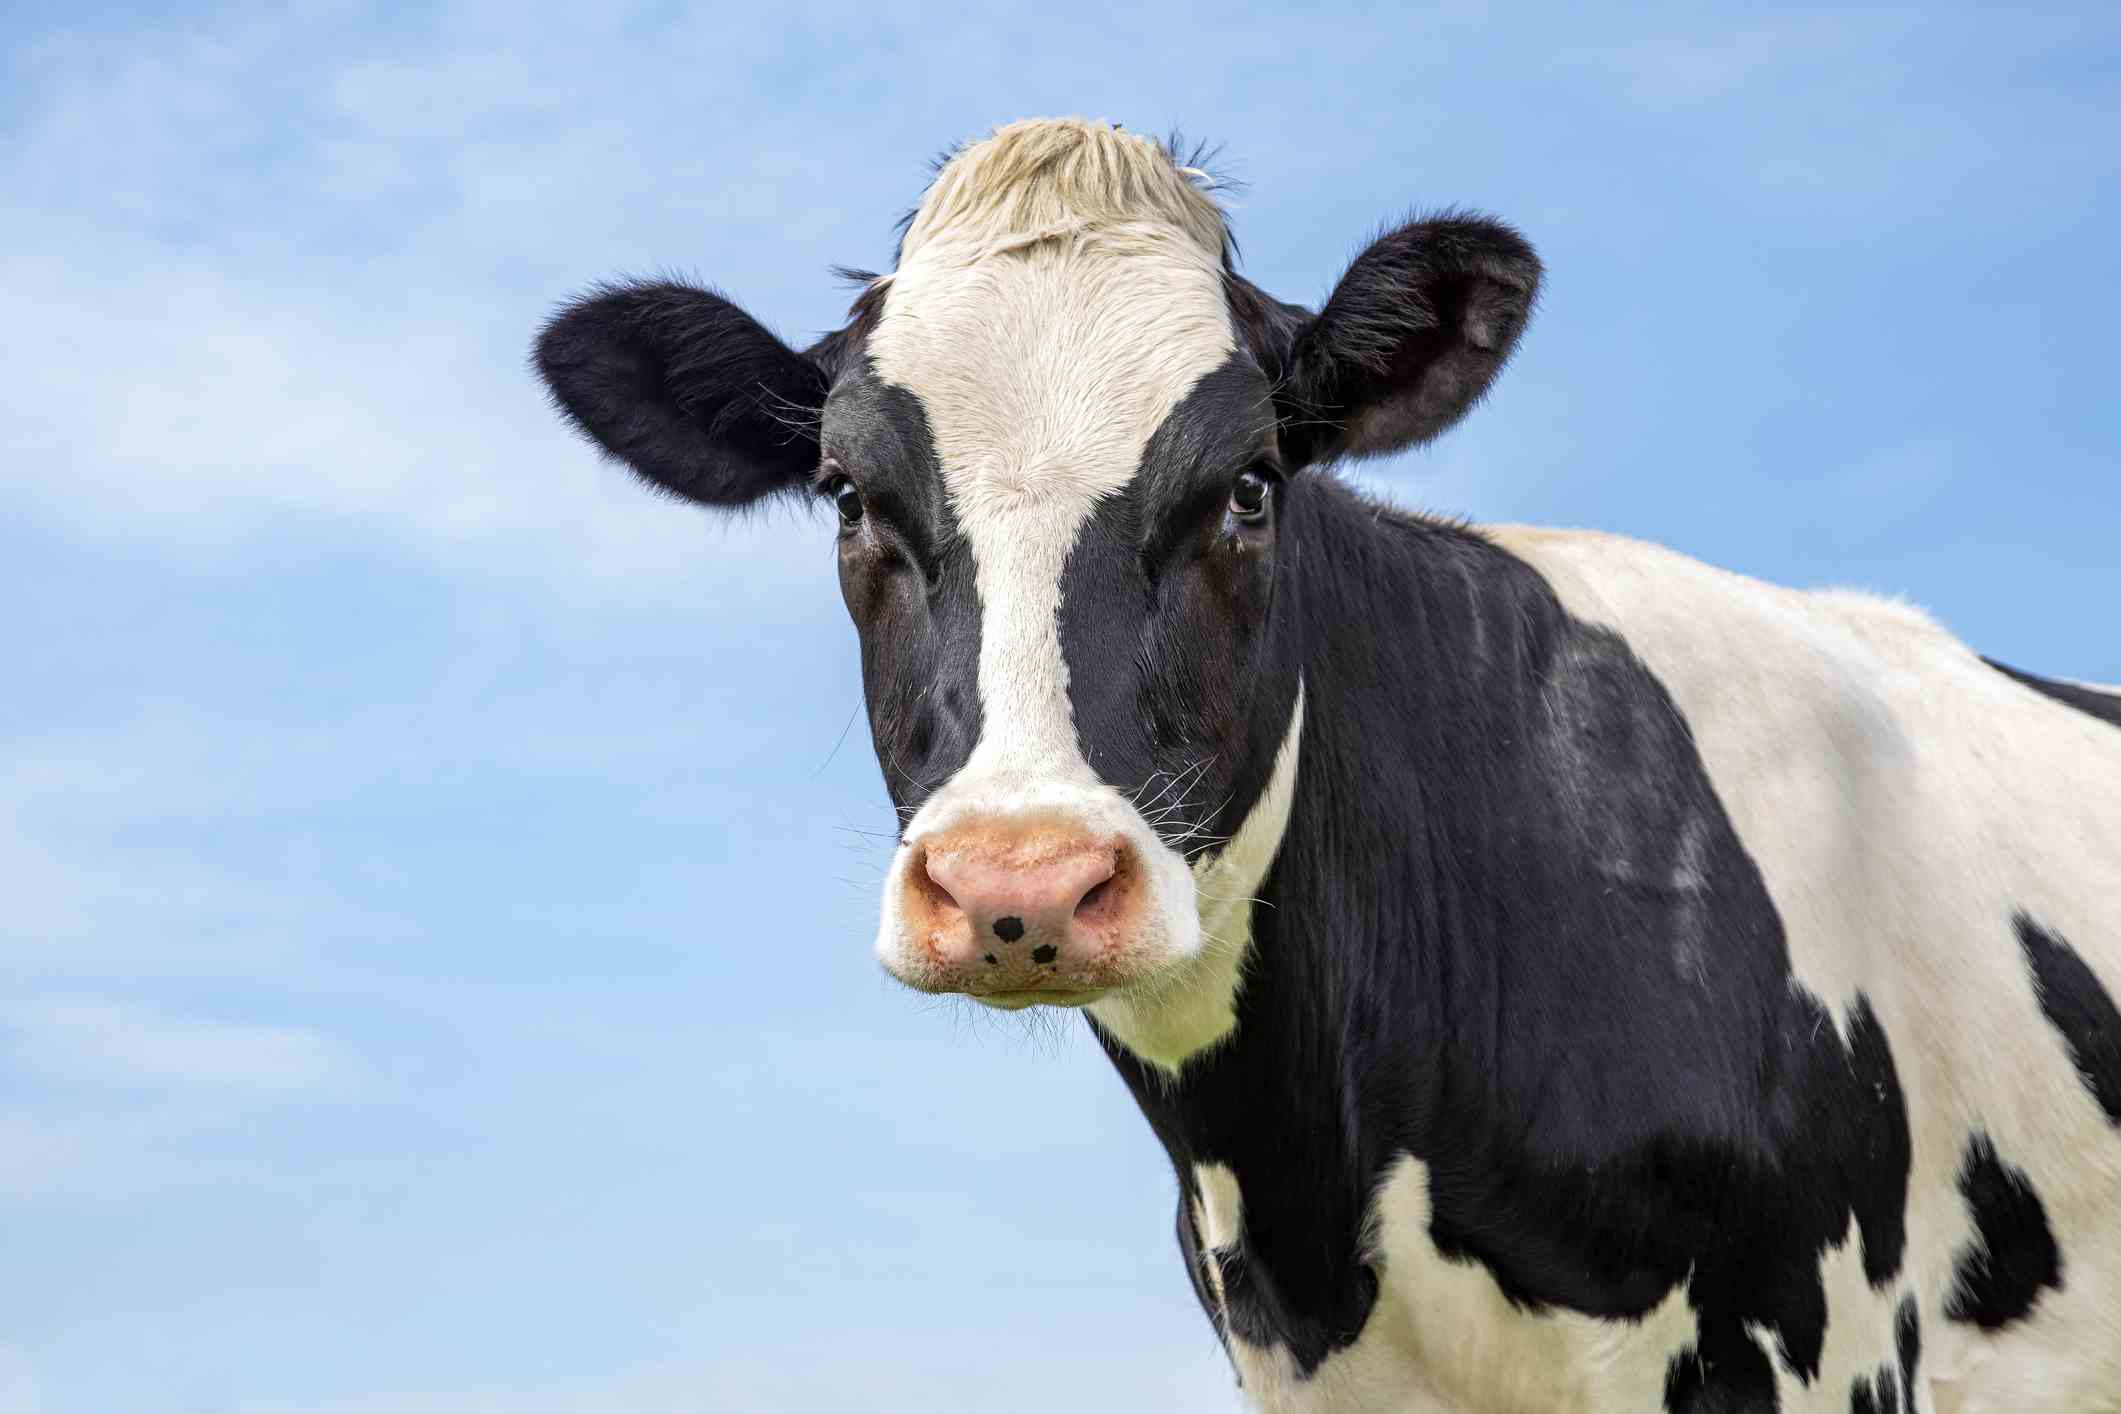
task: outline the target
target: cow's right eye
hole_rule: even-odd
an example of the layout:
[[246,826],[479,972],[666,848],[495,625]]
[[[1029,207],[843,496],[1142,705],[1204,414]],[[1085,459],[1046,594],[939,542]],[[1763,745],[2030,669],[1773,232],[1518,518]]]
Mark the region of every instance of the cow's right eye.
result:
[[843,525],[850,527],[860,522],[865,514],[865,506],[860,492],[850,478],[844,475],[837,475],[828,483],[827,493],[833,501]]

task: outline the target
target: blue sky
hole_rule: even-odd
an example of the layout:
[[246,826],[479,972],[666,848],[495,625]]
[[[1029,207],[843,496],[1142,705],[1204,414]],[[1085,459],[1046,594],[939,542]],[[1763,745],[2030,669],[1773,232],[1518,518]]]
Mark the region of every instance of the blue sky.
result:
[[1608,527],[1786,583],[1863,585],[1920,601],[1983,650],[2046,672],[2121,680],[2121,406],[2112,393],[2121,310],[2121,19],[2111,7],[1577,7],[1072,7],[541,5],[88,7],[31,1],[0,16],[0,653],[0,1261],[0,1414],[594,1414],[876,1408],[1231,1410],[1235,1399],[1172,1249],[1167,1167],[1076,1024],[1027,1028],[895,991],[867,956],[884,808],[823,522],[789,510],[729,525],[643,494],[561,432],[523,368],[527,338],[552,301],[596,276],[677,268],[720,284],[793,336],[834,326],[845,298],[824,267],[880,262],[935,149],[1019,115],[1078,112],[1223,142],[1248,274],[1286,297],[1316,301],[1368,231],[1406,209],[1462,202],[1519,222],[1549,262],[1549,296],[1491,402],[1439,445],[1361,473],[1399,500],[1476,517]]

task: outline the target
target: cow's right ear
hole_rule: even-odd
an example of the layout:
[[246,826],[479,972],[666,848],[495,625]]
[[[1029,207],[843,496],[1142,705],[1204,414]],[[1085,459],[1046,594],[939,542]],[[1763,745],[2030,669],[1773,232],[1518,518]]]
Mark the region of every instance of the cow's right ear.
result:
[[565,306],[550,319],[535,342],[534,362],[559,409],[576,427],[650,483],[706,505],[739,506],[798,485],[819,463],[819,420],[830,381],[822,364],[793,350],[736,305],[712,292],[670,282],[631,282],[601,286]]

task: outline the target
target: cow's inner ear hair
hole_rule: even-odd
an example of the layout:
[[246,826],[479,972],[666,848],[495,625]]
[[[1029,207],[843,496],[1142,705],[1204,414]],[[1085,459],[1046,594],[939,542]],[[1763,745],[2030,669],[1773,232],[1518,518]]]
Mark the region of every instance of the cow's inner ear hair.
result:
[[747,505],[773,493],[797,488],[817,463],[820,417],[830,381],[820,363],[793,350],[742,309],[717,293],[667,281],[633,281],[600,286],[563,306],[546,324],[534,345],[533,364],[565,418],[609,455],[655,486],[703,504],[726,507]]
[[1484,217],[1448,212],[1391,229],[1356,257],[1318,315],[1274,299],[1232,276],[1232,318],[1275,385],[1284,451],[1293,465],[1386,453],[1429,440],[1460,420],[1485,394],[1514,349],[1533,309],[1543,273],[1533,248],[1508,225]]

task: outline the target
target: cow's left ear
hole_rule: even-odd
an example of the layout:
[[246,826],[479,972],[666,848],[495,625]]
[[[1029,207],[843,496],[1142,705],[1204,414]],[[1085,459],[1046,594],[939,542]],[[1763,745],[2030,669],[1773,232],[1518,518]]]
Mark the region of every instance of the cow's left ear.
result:
[[1284,454],[1297,464],[1386,453],[1431,439],[1456,422],[1484,395],[1519,339],[1537,296],[1543,269],[1531,246],[1506,224],[1478,217],[1451,213],[1399,227],[1374,242],[1356,258],[1318,315],[1300,323],[1285,314],[1252,327],[1279,344],[1264,360],[1277,381]]

